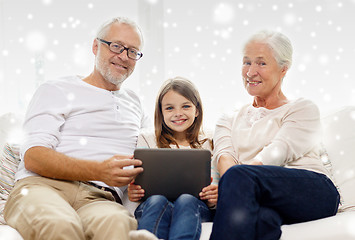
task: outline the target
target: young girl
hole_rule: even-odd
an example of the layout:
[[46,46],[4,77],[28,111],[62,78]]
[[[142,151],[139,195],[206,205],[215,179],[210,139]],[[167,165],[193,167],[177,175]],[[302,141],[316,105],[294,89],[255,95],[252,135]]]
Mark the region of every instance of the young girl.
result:
[[[212,145],[211,140],[203,137],[201,131],[203,115],[201,100],[198,92],[192,83],[188,80],[177,76],[176,78],[167,80],[163,85],[157,98],[155,109],[155,133],[148,134],[142,133],[138,139],[137,147],[162,148],[202,148],[212,150]],[[143,239],[142,232],[145,236],[144,239],[179,239],[199,239],[201,231],[201,222],[211,221],[213,217],[213,212],[211,209],[217,204],[218,186],[216,182],[215,171],[212,171],[212,176],[214,180],[213,184],[203,188],[200,194],[200,199],[188,194],[183,194],[173,202],[169,202],[163,195],[155,195],[150,197],[139,205],[135,212],[135,216],[138,221],[138,229],[145,229],[154,234],[143,231],[136,231],[137,239]],[[128,188],[128,195],[130,200],[136,202],[140,200],[144,195],[144,189],[133,183]]]

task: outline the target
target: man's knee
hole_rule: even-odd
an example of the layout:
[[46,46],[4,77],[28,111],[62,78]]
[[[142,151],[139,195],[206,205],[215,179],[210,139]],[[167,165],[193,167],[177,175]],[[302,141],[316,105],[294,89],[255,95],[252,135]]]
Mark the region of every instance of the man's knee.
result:
[[19,231],[20,234],[26,239],[34,239],[38,240],[51,239],[73,239],[84,240],[85,236],[83,230],[83,228],[79,219],[67,218],[52,216],[44,214],[37,214],[34,216],[30,220],[24,216],[19,217],[16,222],[12,221],[14,218],[10,218],[11,223],[10,225]]
[[85,228],[91,228],[96,229],[100,227],[98,226],[103,226],[108,229],[115,228],[121,226],[127,229],[133,229],[137,227],[137,223],[134,217],[130,215],[128,211],[121,205],[117,203],[108,201],[106,202],[96,202],[85,206],[78,210],[78,213]]
[[111,214],[109,217],[112,222],[113,220],[113,224],[119,223],[117,224],[120,225],[122,229],[128,229],[130,230],[137,229],[137,222],[135,218],[125,212],[121,212],[116,214]]
[[[38,232],[42,232],[47,231],[46,236],[54,235],[52,236],[54,237],[44,238],[38,238],[41,239],[56,239],[61,238],[58,236],[76,236],[75,240],[76,239],[85,239],[84,235],[83,228],[80,222],[74,219],[52,218],[44,218],[46,219],[41,219],[37,224]],[[35,224],[31,225],[35,228]]]
[[103,223],[107,222],[107,223],[111,222],[115,223],[120,222],[127,224],[131,224],[131,223],[135,224],[136,222],[135,218],[129,214],[129,212],[125,209],[118,209],[120,210],[115,210],[99,213],[100,210],[98,210],[97,214],[94,215],[96,216],[92,216],[92,221],[95,221],[99,223]]
[[124,209],[117,206],[117,208],[108,207],[104,205],[102,206],[105,211],[100,211],[100,207],[94,211],[85,211],[85,215],[83,212],[80,213],[84,227],[85,231],[85,235],[90,239],[114,239],[118,237],[121,239],[128,239],[128,235],[129,231],[137,229],[137,222],[135,218],[129,214],[129,212]]

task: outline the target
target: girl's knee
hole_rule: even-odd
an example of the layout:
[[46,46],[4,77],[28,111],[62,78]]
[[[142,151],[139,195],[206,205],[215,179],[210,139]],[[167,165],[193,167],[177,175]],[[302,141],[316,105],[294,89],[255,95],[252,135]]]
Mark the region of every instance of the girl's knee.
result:
[[168,199],[164,196],[160,195],[152,195],[154,196],[150,196],[145,202],[146,205],[156,206],[160,205],[161,206],[165,206],[163,205],[169,204],[169,203]]
[[174,206],[178,206],[176,205],[183,206],[190,206],[195,204],[198,200],[197,198],[189,194],[183,194],[179,196],[174,203]]

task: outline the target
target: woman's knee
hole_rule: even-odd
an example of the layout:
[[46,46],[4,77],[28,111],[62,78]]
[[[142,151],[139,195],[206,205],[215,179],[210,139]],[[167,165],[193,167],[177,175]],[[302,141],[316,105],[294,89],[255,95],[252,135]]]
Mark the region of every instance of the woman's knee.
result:
[[234,181],[237,179],[239,181],[249,177],[252,176],[252,172],[251,166],[247,165],[235,165],[227,170],[222,177],[220,181],[221,182],[223,183],[225,181]]
[[228,170],[225,173],[222,177],[219,183],[219,199],[222,197],[227,197],[228,199],[230,194],[236,194],[238,191],[241,195],[248,191],[254,191],[258,189],[259,181],[258,171],[262,170],[257,168],[259,167],[255,166],[241,165],[237,165],[232,167]]

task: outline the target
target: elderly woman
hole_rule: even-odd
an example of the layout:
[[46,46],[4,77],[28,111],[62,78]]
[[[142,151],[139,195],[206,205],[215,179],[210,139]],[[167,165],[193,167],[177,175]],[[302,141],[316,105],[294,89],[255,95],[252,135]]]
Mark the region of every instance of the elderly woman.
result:
[[277,240],[281,235],[281,225],[308,221],[335,215],[337,211],[340,197],[336,187],[330,179],[330,174],[323,165],[319,155],[321,129],[319,111],[316,105],[310,101],[304,99],[290,100],[283,94],[281,87],[283,79],[292,63],[292,47],[288,38],[281,33],[264,31],[256,34],[244,45],[242,75],[245,88],[253,98],[252,104],[246,105],[232,115],[222,117],[217,124],[214,137],[215,147],[213,163],[217,168],[221,176],[217,209],[210,239],[244,239],[248,240],[261,239]]

